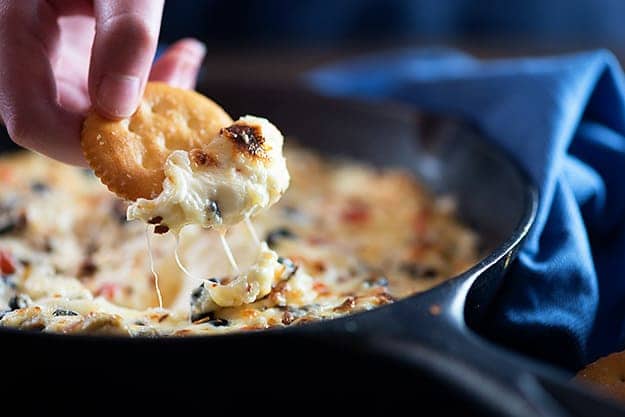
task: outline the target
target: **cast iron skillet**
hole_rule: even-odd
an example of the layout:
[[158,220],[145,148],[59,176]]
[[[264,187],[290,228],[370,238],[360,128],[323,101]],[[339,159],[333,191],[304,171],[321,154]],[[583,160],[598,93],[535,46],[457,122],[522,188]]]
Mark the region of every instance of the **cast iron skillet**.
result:
[[[466,323],[478,323],[532,224],[537,204],[537,194],[527,178],[497,149],[490,145],[475,129],[465,123],[445,117],[429,115],[392,104],[369,104],[319,97],[301,88],[235,86],[222,84],[199,88],[224,106],[232,115],[255,114],[268,117],[287,135],[329,155],[345,155],[381,166],[399,166],[414,172],[435,192],[456,195],[461,219],[480,233],[485,255],[472,269],[426,292],[374,310],[344,318],[278,330],[212,337],[155,339],[137,339],[88,336],[64,336],[0,329],[0,344],[8,366],[15,365],[8,388],[36,379],[41,386],[91,392],[113,389],[117,395],[145,390],[158,395],[193,395],[194,401],[224,395],[242,383],[246,388],[272,390],[282,401],[299,396],[303,402],[313,391],[317,399],[357,400],[359,404],[430,406],[441,412],[462,406],[464,415],[488,413],[515,416],[551,416],[607,414],[617,409],[566,383],[569,376],[491,345],[471,331]],[[5,152],[13,149],[4,138],[0,143]],[[307,401],[307,410],[317,402]]]

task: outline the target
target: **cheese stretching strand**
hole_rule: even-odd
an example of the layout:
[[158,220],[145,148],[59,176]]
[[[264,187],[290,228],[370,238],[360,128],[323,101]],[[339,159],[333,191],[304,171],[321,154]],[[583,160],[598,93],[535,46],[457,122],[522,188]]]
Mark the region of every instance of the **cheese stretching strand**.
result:
[[248,215],[245,218],[245,224],[248,231],[250,235],[254,241],[256,245],[256,246],[260,246],[261,243],[259,238],[253,225]]
[[154,259],[150,240],[149,231],[149,227],[150,226],[146,225],[145,232],[146,244],[148,252],[150,270],[154,279],[154,283],[158,301],[159,307],[161,310],[163,307],[163,301],[161,291],[159,285],[158,275],[156,271],[155,272]]
[[218,231],[221,243],[224,251],[229,262],[231,268],[234,274],[238,275],[240,272],[239,268],[235,260],[229,245],[226,239],[224,231]]
[[183,273],[187,278],[193,281],[197,281],[197,280],[188,270],[183,264],[180,259],[179,254],[179,252],[180,240],[178,235],[176,235],[176,242],[174,250],[174,255],[175,261],[178,267]]
[[[284,266],[278,263],[278,255],[260,242],[250,221],[250,217],[276,203],[288,187],[290,178],[282,152],[283,138],[277,128],[265,119],[246,115],[230,126],[222,128],[219,135],[200,149],[174,151],[165,161],[163,191],[154,199],[139,199],[129,206],[126,217],[130,220],[139,219],[155,226],[155,233],[166,233],[170,230],[178,239],[183,226],[194,224],[217,231],[224,251],[235,278],[227,285],[211,284],[209,293],[218,306],[230,306],[253,302],[260,297],[268,294]],[[227,229],[243,220],[259,252],[256,264],[252,265],[247,273],[242,274],[225,237]],[[176,263],[186,276],[193,278],[179,259],[177,243],[175,255]]]

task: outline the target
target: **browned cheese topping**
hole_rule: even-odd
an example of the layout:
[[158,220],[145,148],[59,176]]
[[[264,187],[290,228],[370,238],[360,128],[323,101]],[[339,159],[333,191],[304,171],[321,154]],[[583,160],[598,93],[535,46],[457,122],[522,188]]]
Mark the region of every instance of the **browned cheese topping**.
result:
[[[35,154],[24,153],[0,158],[0,326],[59,333],[98,333],[137,336],[165,336],[204,335],[299,325],[310,321],[330,319],[384,305],[425,290],[467,269],[478,260],[476,235],[455,220],[453,198],[431,196],[412,175],[397,169],[380,169],[352,161],[328,159],[289,142],[284,151],[292,183],[279,202],[251,218],[263,246],[256,243],[243,223],[229,228],[225,236],[242,272],[270,280],[239,279],[226,258],[217,232],[190,225],[179,231],[178,255],[190,276],[181,271],[174,256],[177,243],[164,216],[156,213],[142,221],[125,221],[126,203],[116,199],[90,172],[57,163]],[[221,131],[241,151],[262,159],[267,144],[261,135],[245,123],[235,124]],[[193,166],[211,166],[222,163],[215,155],[204,150],[192,150],[187,161]],[[155,279],[151,271],[146,242],[146,227],[157,232],[148,234],[164,308],[158,308]],[[229,205],[221,198],[203,203],[214,220],[224,216]]]

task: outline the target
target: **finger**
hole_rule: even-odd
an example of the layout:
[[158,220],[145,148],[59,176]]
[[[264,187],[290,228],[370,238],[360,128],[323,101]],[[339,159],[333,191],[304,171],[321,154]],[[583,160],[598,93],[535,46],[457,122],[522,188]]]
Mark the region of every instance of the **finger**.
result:
[[54,70],[57,75],[62,75],[67,78],[72,79],[80,79],[84,85],[86,91],[89,66],[89,59],[95,31],[95,22],[93,17],[83,16],[72,16],[70,17],[62,17],[58,20],[61,31],[60,38],[59,59],[54,65]]
[[62,107],[70,111],[83,114],[90,108],[90,101],[87,86],[88,67],[95,28],[95,23],[93,17],[85,16],[72,16],[70,17],[60,17],[59,22],[61,33],[59,59],[53,66],[56,80],[59,102]]
[[53,72],[49,59],[56,51],[58,40],[58,29],[56,13],[49,3],[31,0],[18,2],[9,2],[4,8],[0,8],[0,97],[0,116],[3,120],[11,137],[16,143],[69,163],[84,164],[79,144],[80,130],[82,121],[81,116],[63,109],[57,102],[57,90]]
[[[48,0],[46,1],[54,12],[58,19],[57,21],[58,25],[61,29],[60,39],[61,47],[56,49],[54,56],[49,56],[54,69],[67,51],[62,47],[63,43],[67,44],[68,39],[63,39],[69,30],[65,30],[68,25],[72,26],[76,22],[93,21],[93,9],[91,0]],[[88,40],[90,49],[92,40],[88,38],[85,39],[76,38],[68,40],[72,45],[81,44]],[[87,58],[90,54],[81,56],[81,60],[88,64]],[[76,32],[75,30],[70,32]]]
[[114,119],[128,117],[136,110],[148,76],[156,48],[164,0],[94,0],[94,11],[96,22],[96,30],[92,53],[89,81],[89,93],[97,111],[106,117]]
[[206,52],[206,47],[200,42],[194,39],[188,38],[176,42],[168,48],[153,66],[150,75],[150,80],[157,81],[161,81],[180,88],[192,89],[195,85],[199,69]]
[[91,103],[87,91],[81,83],[74,80],[62,78],[57,78],[56,82],[58,93],[58,101],[63,108],[70,112],[77,114],[85,115],[91,107]]

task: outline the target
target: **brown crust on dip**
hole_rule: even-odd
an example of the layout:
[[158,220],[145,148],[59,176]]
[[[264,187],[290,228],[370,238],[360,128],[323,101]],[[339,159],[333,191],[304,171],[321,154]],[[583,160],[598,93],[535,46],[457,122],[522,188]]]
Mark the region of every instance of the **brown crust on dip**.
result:
[[224,137],[231,140],[239,150],[253,158],[264,159],[268,158],[265,147],[265,138],[261,135],[261,130],[259,126],[252,126],[240,123],[236,123],[228,127],[221,129],[220,134]]
[[204,166],[211,166],[215,167],[219,166],[218,160],[212,155],[207,153],[200,149],[193,149],[189,151],[189,155],[190,159],[195,165],[199,167]]

